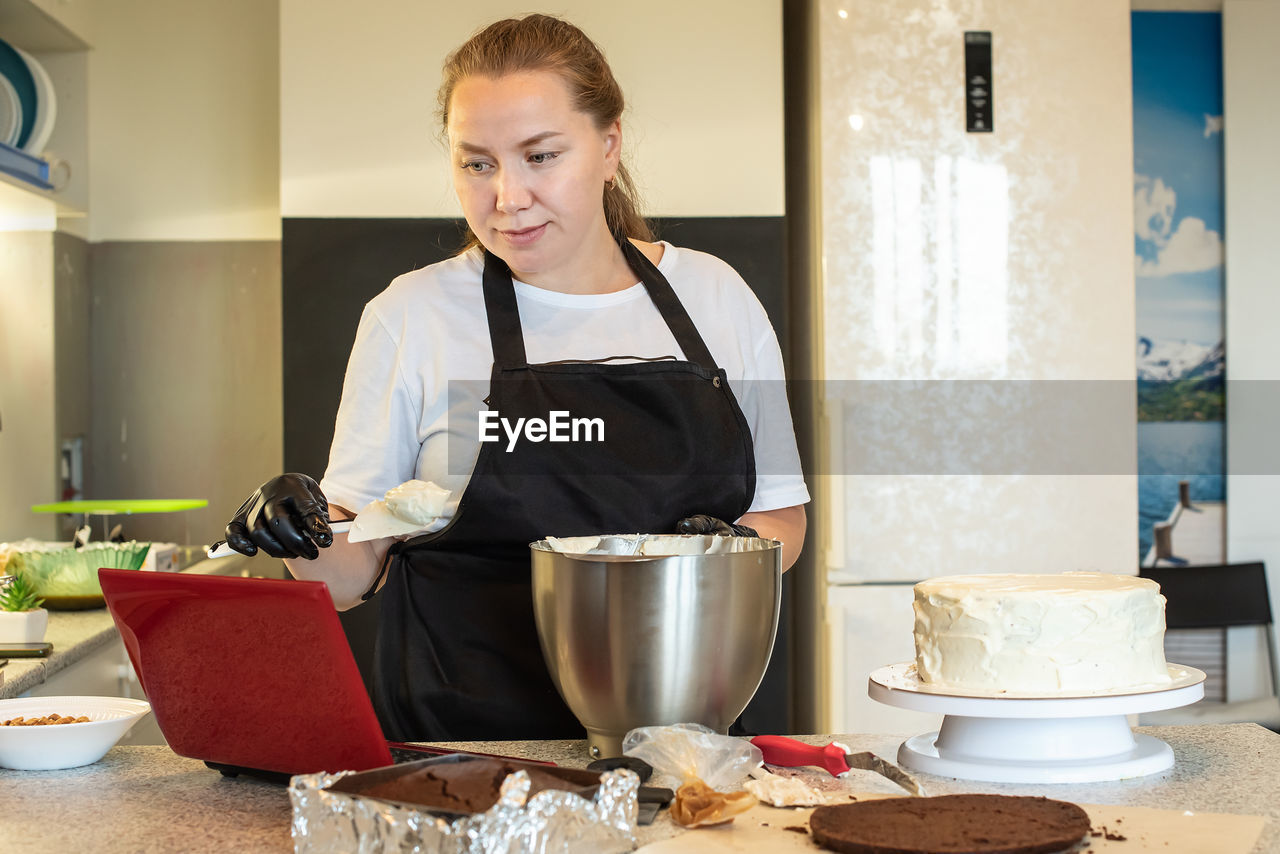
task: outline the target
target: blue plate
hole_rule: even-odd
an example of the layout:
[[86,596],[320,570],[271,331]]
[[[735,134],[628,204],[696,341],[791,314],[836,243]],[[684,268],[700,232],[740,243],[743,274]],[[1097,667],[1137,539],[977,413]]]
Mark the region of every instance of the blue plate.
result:
[[16,91],[22,108],[22,127],[16,146],[20,148],[25,145],[31,135],[36,119],[38,101],[35,80],[27,64],[12,46],[0,38],[0,71],[10,82]]
[[17,93],[7,77],[0,75],[0,142],[10,146],[14,146],[22,127],[22,109]]

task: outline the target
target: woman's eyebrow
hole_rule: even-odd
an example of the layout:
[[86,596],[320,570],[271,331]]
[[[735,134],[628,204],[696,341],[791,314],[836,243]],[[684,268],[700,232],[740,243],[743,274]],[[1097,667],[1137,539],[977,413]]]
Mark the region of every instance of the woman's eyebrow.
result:
[[[519,143],[516,147],[525,148],[536,145],[550,138],[562,135],[560,131],[544,131],[526,139]],[[464,141],[459,141],[456,145],[457,149],[470,153],[483,154],[490,153],[482,146],[477,145]]]

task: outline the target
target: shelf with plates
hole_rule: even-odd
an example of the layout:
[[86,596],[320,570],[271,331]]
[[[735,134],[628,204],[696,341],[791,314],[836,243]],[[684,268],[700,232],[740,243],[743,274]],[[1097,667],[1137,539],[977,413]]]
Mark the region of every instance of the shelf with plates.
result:
[[[56,0],[0,0],[0,231],[23,230],[54,230],[58,220],[86,218],[88,191],[83,173],[72,178],[72,163],[84,164],[87,153],[87,42],[74,30],[88,25],[83,7]],[[71,111],[57,109],[59,100],[65,100]],[[67,224],[76,233],[87,227]]]

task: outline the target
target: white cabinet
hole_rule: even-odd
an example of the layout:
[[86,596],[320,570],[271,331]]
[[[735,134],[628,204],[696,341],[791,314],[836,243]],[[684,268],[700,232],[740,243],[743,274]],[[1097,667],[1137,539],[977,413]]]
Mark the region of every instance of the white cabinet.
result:
[[[10,44],[33,55],[49,76],[55,95],[56,107],[52,135],[41,151],[32,153],[49,161],[54,192],[39,189],[23,180],[0,173],[0,182],[26,195],[22,202],[10,192],[5,194],[0,212],[0,230],[17,230],[4,222],[14,218],[14,205],[22,205],[23,216],[30,219],[32,210],[57,222],[57,228],[87,239],[86,212],[88,208],[88,45],[83,37],[88,21],[88,4],[73,5],[63,0],[55,4],[49,0],[0,0],[0,35]],[[53,230],[54,226],[35,225],[36,230]]]

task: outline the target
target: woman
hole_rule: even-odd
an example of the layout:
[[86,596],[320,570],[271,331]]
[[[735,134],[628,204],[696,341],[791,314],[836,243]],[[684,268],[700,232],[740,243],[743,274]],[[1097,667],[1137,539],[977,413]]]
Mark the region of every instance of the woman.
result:
[[[451,259],[399,277],[365,309],[348,366],[328,469],[320,485],[300,473],[277,476],[250,496],[225,531],[236,551],[283,557],[296,578],[325,580],[338,608],[352,607],[381,588],[374,697],[387,737],[403,740],[578,738],[583,731],[554,689],[540,652],[532,616],[528,543],[543,537],[643,531],[758,535],[782,540],[784,567],[794,563],[805,534],[805,491],[785,399],[764,389],[781,387],[782,366],[776,338],[759,303],[732,269],[709,255],[654,242],[632,199],[632,183],[621,161],[623,95],[599,50],[579,29],[554,17],[534,15],[494,23],[448,57],[438,102],[453,164],[454,186],[470,231],[468,248]],[[425,535],[355,544],[333,536],[328,526],[414,477],[452,490],[445,516]],[[509,426],[563,414],[600,423],[600,433],[565,442],[541,441],[534,432],[498,431],[498,441],[480,441],[481,413],[488,410]]]

